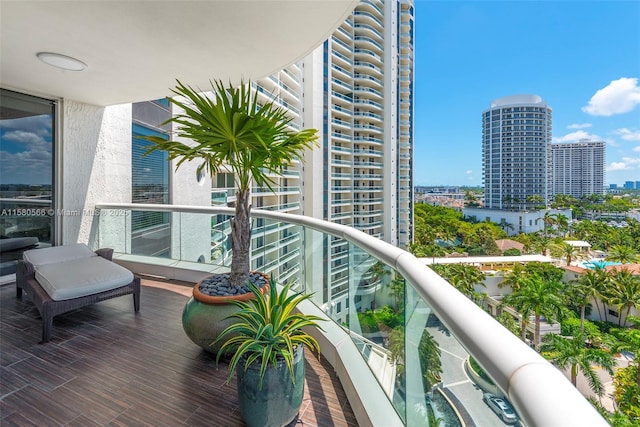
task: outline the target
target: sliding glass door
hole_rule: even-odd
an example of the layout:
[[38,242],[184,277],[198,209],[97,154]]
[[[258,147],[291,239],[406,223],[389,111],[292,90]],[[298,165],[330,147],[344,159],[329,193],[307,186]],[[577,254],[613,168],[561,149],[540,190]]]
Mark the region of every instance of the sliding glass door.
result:
[[0,276],[14,273],[16,261],[26,249],[51,245],[54,234],[55,205],[54,200],[54,159],[56,102],[11,91],[0,89]]

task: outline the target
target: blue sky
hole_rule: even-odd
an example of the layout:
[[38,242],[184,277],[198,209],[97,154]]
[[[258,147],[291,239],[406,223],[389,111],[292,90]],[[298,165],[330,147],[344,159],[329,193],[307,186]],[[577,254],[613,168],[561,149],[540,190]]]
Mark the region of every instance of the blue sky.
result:
[[558,142],[569,142],[584,138],[606,141],[607,183],[621,184],[629,180],[640,180],[640,1],[448,1],[416,0],[415,73],[415,123],[414,184],[419,185],[482,185],[481,144],[481,114],[495,98],[517,94],[537,94],[553,109],[553,139]]

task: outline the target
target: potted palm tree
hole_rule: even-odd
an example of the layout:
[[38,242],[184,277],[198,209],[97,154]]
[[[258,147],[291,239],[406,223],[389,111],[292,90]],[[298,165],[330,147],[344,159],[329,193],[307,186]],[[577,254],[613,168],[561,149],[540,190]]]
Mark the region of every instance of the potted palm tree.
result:
[[[285,167],[297,159],[301,159],[305,150],[312,147],[318,137],[316,129],[294,130],[290,125],[291,121],[286,110],[271,102],[260,104],[257,91],[252,91],[250,83],[235,87],[230,84],[226,86],[220,81],[212,82],[210,93],[197,90],[178,81],[169,101],[181,111],[163,124],[176,124],[178,137],[191,143],[151,136],[145,138],[153,144],[147,149],[146,154],[159,150],[167,152],[169,160],[177,160],[176,169],[185,162],[196,161],[201,162],[197,170],[199,174],[205,171],[212,175],[223,170],[233,172],[236,188],[235,215],[230,219],[232,259],[230,273],[223,275],[227,283],[218,281],[219,288],[228,285],[232,294],[244,298],[251,296],[245,284],[250,280],[261,286],[266,280],[258,274],[250,274],[250,250],[252,230],[250,216],[250,193],[252,184],[272,190],[272,176],[281,176]],[[205,291],[201,281],[194,288],[194,296],[187,304],[183,313],[183,324],[185,331],[194,342],[209,351],[217,351],[208,345],[226,325],[219,321],[230,314],[228,308],[212,311],[201,304],[227,304],[229,296],[218,297],[211,291]]]
[[319,345],[315,338],[308,334],[303,328],[321,328],[317,322],[323,320],[317,316],[296,312],[296,307],[300,302],[310,298],[310,294],[304,295],[291,293],[289,284],[279,292],[275,285],[271,286],[268,294],[263,294],[255,285],[249,284],[255,298],[244,301],[232,301],[240,310],[229,316],[235,321],[221,333],[213,344],[223,342],[217,357],[217,361],[230,350],[233,354],[229,363],[229,374],[227,382],[230,382],[235,371],[237,378],[237,389],[241,415],[248,426],[280,427],[291,423],[298,413],[303,398],[304,388],[304,346],[319,354]]

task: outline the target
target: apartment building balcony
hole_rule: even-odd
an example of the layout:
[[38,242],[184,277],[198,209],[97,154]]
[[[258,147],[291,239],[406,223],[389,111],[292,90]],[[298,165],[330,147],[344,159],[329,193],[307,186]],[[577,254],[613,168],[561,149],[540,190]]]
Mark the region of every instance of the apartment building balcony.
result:
[[354,117],[359,118],[364,118],[378,123],[382,123],[383,118],[382,115],[368,111],[357,108],[354,112]]
[[379,90],[383,89],[383,84],[382,80],[373,76],[366,74],[358,73],[354,73],[354,79],[359,81],[355,83],[365,86],[369,86]]
[[356,71],[356,73],[358,73],[357,69],[360,68],[364,68],[366,72],[370,72],[369,73],[373,72],[375,73],[374,77],[380,79],[384,78],[383,77],[382,69],[379,67],[366,61],[355,61],[354,64]]
[[379,28],[368,24],[362,23],[353,25],[358,35],[354,38],[356,45],[360,45],[359,41],[366,41],[372,44],[379,49],[382,50],[382,44],[383,36]]
[[342,50],[343,54],[349,55],[353,53],[353,48],[352,44],[350,44],[339,38],[334,34],[331,38],[331,40],[333,44],[333,46],[332,46],[334,50]]
[[382,15],[383,13],[380,2],[379,2],[375,0],[363,0],[359,3],[358,10],[368,11]]
[[379,15],[377,16],[373,13],[362,10],[356,9],[353,14],[354,18],[356,24],[361,22],[362,23],[366,23],[375,27],[383,28],[384,26]]

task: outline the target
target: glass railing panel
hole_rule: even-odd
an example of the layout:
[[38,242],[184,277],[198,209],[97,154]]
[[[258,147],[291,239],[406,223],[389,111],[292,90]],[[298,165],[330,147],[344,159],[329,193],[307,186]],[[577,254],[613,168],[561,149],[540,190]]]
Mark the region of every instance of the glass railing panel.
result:
[[302,227],[292,224],[261,218],[252,218],[253,227],[251,253],[251,265],[253,270],[260,271],[267,274],[278,284],[291,284],[292,288],[300,292],[304,291],[301,268],[303,257],[303,236]]
[[[475,306],[453,290],[446,282],[405,253],[399,256],[387,244],[368,241],[373,237],[350,231],[343,235],[335,224],[326,223],[328,229],[335,229],[335,236],[305,226],[283,221],[285,214],[259,213],[254,212],[252,218],[252,268],[268,273],[280,284],[291,283],[296,291],[312,294],[312,301],[348,334],[383,391],[407,426],[439,425],[432,420],[440,419],[442,425],[461,426],[459,419],[471,420],[477,425],[498,425],[502,422],[483,400],[483,393],[487,392],[502,395],[497,381],[472,362],[466,348],[474,349],[474,354],[499,380],[510,374],[510,369],[490,364],[497,356],[493,348],[484,348],[475,337],[466,333],[474,328],[470,325],[461,328],[468,316],[491,329],[494,325],[472,310]],[[202,213],[168,211],[166,206],[151,215],[143,215],[136,208],[102,209],[96,217],[97,241],[100,247],[113,247],[116,252],[135,255],[140,244],[133,244],[139,232],[134,223],[141,224],[140,218],[146,219],[148,237],[162,236],[163,218],[156,213],[168,214],[171,258],[198,263],[202,252],[211,254],[205,263],[225,263],[230,260],[229,224],[227,210],[204,208]],[[447,307],[442,298],[450,299],[464,309],[464,314],[447,311],[437,312],[419,296],[431,297],[437,307]],[[508,364],[522,359],[522,369],[537,369],[544,374],[546,367],[540,364],[532,367],[521,354],[512,359],[508,356],[503,360]],[[389,262],[394,262],[414,282],[408,283],[393,269],[380,261],[374,254]],[[523,351],[506,337],[501,337],[517,353]],[[532,387],[539,389],[544,385],[532,383]]]
[[127,209],[101,209],[97,211],[98,227],[98,235],[96,240],[97,244],[95,249],[100,248],[113,248],[116,253],[131,254],[131,210]]
[[174,216],[171,235],[171,258],[192,263],[211,265],[225,265],[225,260],[230,258],[230,241],[228,237],[228,230],[225,234],[225,229],[228,229],[228,218],[206,213],[195,213],[183,212],[178,216]]

